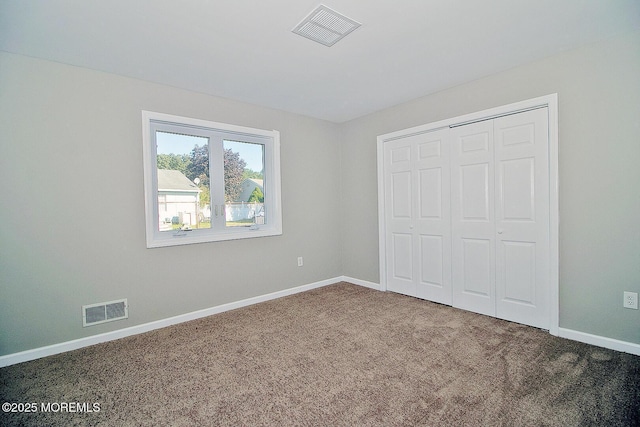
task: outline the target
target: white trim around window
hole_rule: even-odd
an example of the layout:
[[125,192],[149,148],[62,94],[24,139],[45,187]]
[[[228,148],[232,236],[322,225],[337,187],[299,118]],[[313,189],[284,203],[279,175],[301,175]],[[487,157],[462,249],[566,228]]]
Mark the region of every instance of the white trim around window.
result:
[[[152,248],[199,243],[282,235],[282,224],[280,164],[280,136],[277,130],[270,131],[148,111],[142,111],[146,240],[147,248]],[[227,180],[224,152],[234,145],[244,144],[258,149],[261,155],[261,177],[257,182],[262,184],[263,202],[251,205],[243,200],[234,200],[224,191]],[[202,181],[206,181],[206,189],[201,180],[187,177],[188,172],[175,170],[161,171],[163,176],[168,176],[172,188],[159,188],[159,137],[173,135],[198,142],[203,141],[209,165],[205,167]],[[229,220],[231,208],[244,208],[246,218]],[[176,151],[184,158],[189,158],[184,148],[182,152]],[[167,206],[171,206],[176,212],[166,212]]]

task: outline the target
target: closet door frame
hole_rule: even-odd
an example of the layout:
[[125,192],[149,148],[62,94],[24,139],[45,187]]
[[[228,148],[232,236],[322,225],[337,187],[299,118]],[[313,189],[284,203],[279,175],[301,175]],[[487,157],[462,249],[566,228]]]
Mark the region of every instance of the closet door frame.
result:
[[384,144],[391,141],[440,129],[453,127],[508,115],[534,109],[546,107],[548,112],[549,152],[549,235],[550,239],[549,256],[549,300],[550,304],[549,317],[549,332],[553,335],[559,335],[559,225],[558,146],[558,98],[556,93],[459,116],[382,135],[377,137],[377,173],[378,187],[379,265],[380,289],[387,292],[386,238],[384,176]]

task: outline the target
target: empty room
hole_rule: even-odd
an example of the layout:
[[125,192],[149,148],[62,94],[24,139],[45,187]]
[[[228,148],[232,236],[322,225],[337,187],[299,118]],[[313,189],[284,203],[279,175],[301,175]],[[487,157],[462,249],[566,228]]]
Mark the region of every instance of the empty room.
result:
[[132,425],[308,426],[479,425],[526,426],[640,425],[640,3],[636,0],[334,1],[150,1],[0,0],[0,393],[2,426]]

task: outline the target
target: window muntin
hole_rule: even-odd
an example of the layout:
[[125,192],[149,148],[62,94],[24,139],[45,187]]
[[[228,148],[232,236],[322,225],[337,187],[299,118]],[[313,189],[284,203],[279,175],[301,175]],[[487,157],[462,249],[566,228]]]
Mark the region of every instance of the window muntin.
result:
[[280,174],[279,167],[279,132],[268,131],[143,111],[143,133],[145,165],[145,200],[147,227],[147,247],[154,247],[277,235],[281,234]]

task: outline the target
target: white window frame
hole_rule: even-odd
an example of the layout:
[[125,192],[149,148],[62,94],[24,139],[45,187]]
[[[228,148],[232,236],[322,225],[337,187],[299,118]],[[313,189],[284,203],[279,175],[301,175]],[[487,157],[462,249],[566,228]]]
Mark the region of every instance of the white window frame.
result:
[[[167,114],[142,110],[145,207],[146,229],[146,248],[152,248],[240,239],[282,235],[281,187],[280,168],[280,133],[274,129],[270,131]],[[190,129],[196,136],[205,133],[223,135],[235,140],[264,144],[264,188],[265,224],[255,224],[249,227],[214,227],[210,229],[195,229],[188,231],[160,231],[159,222],[158,182],[157,175],[157,150],[153,128],[165,126],[182,128],[187,134]],[[214,144],[208,144],[211,151]]]

